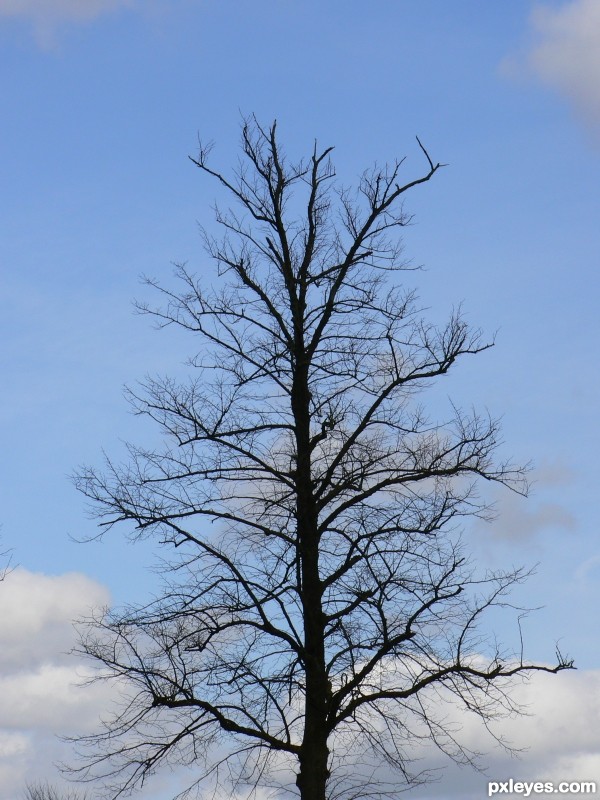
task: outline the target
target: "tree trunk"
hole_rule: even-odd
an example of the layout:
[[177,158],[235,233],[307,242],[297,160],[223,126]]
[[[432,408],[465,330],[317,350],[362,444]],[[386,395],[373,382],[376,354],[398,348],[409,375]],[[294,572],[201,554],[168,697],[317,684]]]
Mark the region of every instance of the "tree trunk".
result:
[[305,706],[305,724],[300,756],[300,770],[297,778],[297,782],[302,800],[325,800],[325,792],[328,775],[327,716],[328,681],[325,666],[324,629],[324,616],[322,611],[321,588],[318,572],[318,548],[311,546],[304,549],[302,567],[305,645],[306,657],[305,673],[306,683]]
[[305,668],[306,689],[305,694],[305,726],[299,759],[300,767],[296,782],[303,800],[325,800],[327,780],[329,776],[328,765],[329,750],[327,746],[328,680],[325,664],[325,619],[322,606],[322,588],[319,571],[319,545],[318,520],[311,475],[310,426],[310,396],[308,388],[308,369],[298,368],[292,399],[296,430],[297,456],[297,533],[298,551],[301,567],[301,594],[304,622]]

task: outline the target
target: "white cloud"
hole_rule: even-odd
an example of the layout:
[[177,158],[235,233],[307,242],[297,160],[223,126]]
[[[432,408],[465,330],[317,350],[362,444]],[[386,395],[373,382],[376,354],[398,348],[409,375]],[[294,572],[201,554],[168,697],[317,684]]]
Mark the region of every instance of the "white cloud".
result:
[[540,5],[536,6],[531,16],[533,40],[523,60],[509,59],[503,65],[505,71],[532,73],[545,84],[562,94],[593,131],[600,134],[600,2],[596,0],[572,0],[555,7]]
[[[515,690],[513,697],[527,709],[528,715],[500,721],[494,727],[495,732],[503,736],[516,748],[522,749],[519,756],[515,758],[499,747],[490,748],[480,724],[474,716],[462,715],[463,732],[459,740],[476,750],[489,751],[482,761],[486,768],[484,774],[453,767],[446,771],[438,784],[416,790],[411,796],[422,798],[459,798],[463,800],[479,800],[487,795],[487,781],[505,781],[512,777],[515,781],[568,782],[595,781],[600,784],[600,670],[583,671],[563,673],[557,676],[539,673]],[[432,754],[423,754],[427,764]]]
[[28,739],[23,735],[0,732],[0,760],[8,759],[12,759],[27,751],[28,744]]
[[[487,781],[506,781],[512,777],[515,781],[532,782],[572,782],[595,781],[600,785],[600,670],[565,671],[557,675],[539,672],[531,674],[529,679],[516,681],[510,694],[511,700],[526,713],[495,720],[490,727],[494,734],[515,749],[512,753],[500,745],[487,732],[478,716],[457,703],[447,694],[445,703],[443,693],[430,695],[429,711],[435,714],[445,730],[454,732],[457,742],[472,752],[481,754],[478,760],[481,772],[469,767],[460,767],[446,759],[428,739],[411,746],[407,739],[406,755],[415,760],[408,766],[415,771],[429,770],[438,776],[436,782],[412,788],[406,795],[419,800],[480,800],[487,796]],[[380,780],[394,783],[395,775],[382,765],[375,775]],[[357,760],[350,762],[353,777],[361,774],[361,753]],[[385,738],[385,725],[374,725]],[[366,761],[365,775],[371,773]]]
[[6,676],[0,676],[0,695],[3,699],[0,709],[0,728],[7,730],[43,730],[53,734],[73,733],[75,727],[79,731],[90,729],[91,725],[96,722],[100,704],[108,701],[109,693],[105,684],[82,688],[82,681],[89,676],[77,663],[70,666],[60,666],[46,664],[34,670],[16,673]]
[[89,613],[91,609],[108,605],[110,596],[105,588],[83,575],[74,573],[57,576],[37,574],[18,568],[9,573],[0,587],[0,674],[5,673],[15,667],[19,669],[40,665],[51,653],[54,663],[63,657],[73,645],[72,621]]
[[[107,710],[113,696],[105,684],[77,688],[89,667],[63,654],[75,642],[71,620],[89,612],[90,607],[108,603],[108,590],[83,575],[73,574],[52,577],[15,569],[0,586],[0,800],[13,800],[21,796],[26,781],[47,780],[58,785],[61,779],[52,762],[71,759],[71,750],[56,735],[96,729],[98,715]],[[529,707],[530,716],[500,721],[496,730],[518,746],[530,748],[518,759],[512,759],[486,739],[478,720],[458,709],[447,708],[448,717],[463,726],[461,741],[475,749],[489,750],[487,775],[450,768],[435,785],[411,791],[411,797],[477,800],[486,796],[487,781],[512,777],[523,780],[600,780],[600,671],[581,671],[557,675],[535,674],[529,682],[516,688],[515,699]],[[162,771],[149,786],[145,798],[169,798],[194,778],[192,774],[176,777]],[[415,753],[424,760],[418,766],[439,765],[433,746]]]
[[21,794],[26,782],[37,779],[60,783],[53,761],[68,758],[69,748],[57,739],[57,735],[84,732],[96,726],[99,714],[108,707],[111,697],[109,687],[100,683],[81,689],[82,682],[90,668],[66,653],[75,645],[74,620],[90,613],[91,608],[105,605],[110,601],[107,589],[83,575],[73,573],[59,576],[36,574],[18,568],[8,574],[0,586],[0,800],[13,800]]

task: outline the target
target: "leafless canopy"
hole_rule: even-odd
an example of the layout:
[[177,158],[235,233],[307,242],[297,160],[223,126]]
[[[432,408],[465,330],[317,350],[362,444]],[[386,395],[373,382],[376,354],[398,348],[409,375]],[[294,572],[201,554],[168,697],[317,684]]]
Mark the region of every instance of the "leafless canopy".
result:
[[27,786],[23,796],[24,800],[86,800],[87,795],[81,793],[73,789],[61,790],[46,782],[39,782],[37,783],[29,783]]
[[84,633],[82,648],[127,689],[128,702],[102,733],[81,742],[90,746],[83,775],[103,775],[114,797],[140,786],[161,765],[193,764],[195,786],[210,777],[242,787],[277,786],[306,800],[386,794],[374,768],[384,762],[405,781],[418,779],[409,769],[411,746],[424,737],[457,759],[470,759],[439,707],[451,699],[486,722],[511,706],[506,689],[510,677],[535,670],[557,672],[572,665],[560,656],[552,668],[526,662],[521,648],[507,653],[480,636],[479,621],[487,608],[507,605],[506,592],[525,576],[520,572],[473,577],[456,535],[462,517],[485,513],[475,489],[480,478],[503,483],[520,492],[526,489],[522,471],[495,459],[499,433],[495,420],[453,407],[445,420],[429,419],[418,398],[461,359],[490,346],[455,313],[442,328],[428,323],[396,275],[404,268],[397,233],[410,221],[402,205],[406,192],[429,181],[440,169],[418,141],[425,168],[421,176],[404,182],[402,161],[364,173],[355,192],[337,187],[329,149],[314,149],[306,162],[290,163],[276,138],[276,125],[264,129],[253,117],[242,128],[242,161],[230,177],[210,166],[209,147],[201,147],[194,164],[232,197],[234,210],[215,210],[224,238],[204,236],[207,251],[218,266],[219,288],[205,286],[183,266],[179,267],[180,292],[154,284],[164,299],[160,308],[141,307],[161,323],[189,330],[197,343],[189,382],[150,378],[129,396],[136,411],[154,420],[165,434],[163,449],[132,447],[126,467],[108,462],[103,473],[84,468],[76,480],[106,526],[129,522],[133,537],[155,537],[167,550],[170,568],[160,600],[97,619]]

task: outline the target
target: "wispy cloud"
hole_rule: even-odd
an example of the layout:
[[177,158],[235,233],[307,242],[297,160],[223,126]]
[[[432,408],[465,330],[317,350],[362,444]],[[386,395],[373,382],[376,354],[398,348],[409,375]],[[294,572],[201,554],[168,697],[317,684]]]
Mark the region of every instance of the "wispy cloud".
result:
[[540,503],[532,507],[526,499],[513,494],[505,494],[496,503],[497,518],[491,526],[492,535],[496,538],[505,540],[518,541],[531,538],[543,531],[550,530],[574,531],[576,527],[576,520],[572,513],[558,503]]
[[131,0],[0,0],[0,16],[20,16],[34,19],[51,17],[80,20],[90,19],[119,7],[131,4]]
[[566,487],[575,480],[575,475],[568,466],[557,461],[542,465],[534,470],[529,477],[532,485],[532,496],[528,498],[509,492],[503,487],[491,487],[489,497],[493,504],[495,517],[491,525],[476,522],[475,529],[492,536],[496,539],[514,543],[520,541],[531,540],[539,534],[548,531],[572,532],[577,530],[577,520],[573,513],[559,500],[560,496],[556,489]]
[[36,37],[41,44],[47,46],[54,43],[57,27],[65,23],[84,23],[89,22],[106,13],[134,5],[137,0],[0,0],[0,18],[15,18],[30,22],[33,26]]
[[578,115],[596,136],[600,136],[600,3],[596,0],[571,0],[558,6],[537,5],[531,14],[530,21],[532,35],[530,45],[520,57],[509,57],[501,67],[505,73],[534,75],[537,79],[563,96],[569,103]]

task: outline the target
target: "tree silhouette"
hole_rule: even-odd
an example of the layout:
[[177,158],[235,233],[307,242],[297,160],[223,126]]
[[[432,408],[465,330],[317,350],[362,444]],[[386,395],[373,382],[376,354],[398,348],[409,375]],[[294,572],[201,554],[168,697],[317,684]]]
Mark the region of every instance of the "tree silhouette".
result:
[[24,795],[24,800],[86,800],[87,795],[83,795],[75,790],[71,789],[61,790],[50,784],[41,782],[42,783],[28,783]]
[[406,782],[427,778],[410,769],[410,747],[425,737],[458,761],[472,759],[442,712],[450,701],[487,722],[510,707],[510,678],[536,670],[557,672],[573,665],[559,655],[555,667],[534,664],[489,642],[479,631],[480,618],[491,606],[508,606],[507,591],[526,576],[521,570],[473,576],[456,531],[463,517],[487,514],[476,488],[482,478],[525,492],[524,471],[496,459],[499,426],[491,417],[453,407],[444,420],[430,419],[418,398],[459,360],[491,346],[455,312],[442,328],[426,322],[413,294],[394,279],[404,267],[397,233],[411,220],[401,204],[406,192],[429,181],[440,169],[418,141],[427,167],[421,177],[401,182],[402,161],[364,173],[355,192],[337,186],[329,149],[314,149],[307,160],[291,164],[277,140],[275,124],[265,129],[253,117],[242,126],[243,158],[231,177],[210,167],[209,148],[201,146],[195,165],[231,196],[238,210],[215,210],[224,238],[203,234],[207,251],[218,266],[219,285],[205,285],[183,266],[179,266],[180,292],[154,284],[164,299],[161,308],[140,307],[160,322],[190,331],[197,348],[190,380],[150,379],[128,395],[135,410],[156,422],[164,434],[164,448],[129,447],[129,463],[79,471],[77,486],[91,500],[104,528],[129,522],[132,538],[155,537],[170,554],[162,595],[151,604],[107,614],[89,624],[81,648],[127,689],[127,703],[101,733],[80,741],[90,748],[82,772],[103,777],[115,797],[138,786],[161,765],[196,765],[195,786],[209,777],[239,787],[280,786],[306,800],[385,795],[391,785],[376,769],[383,762]]

